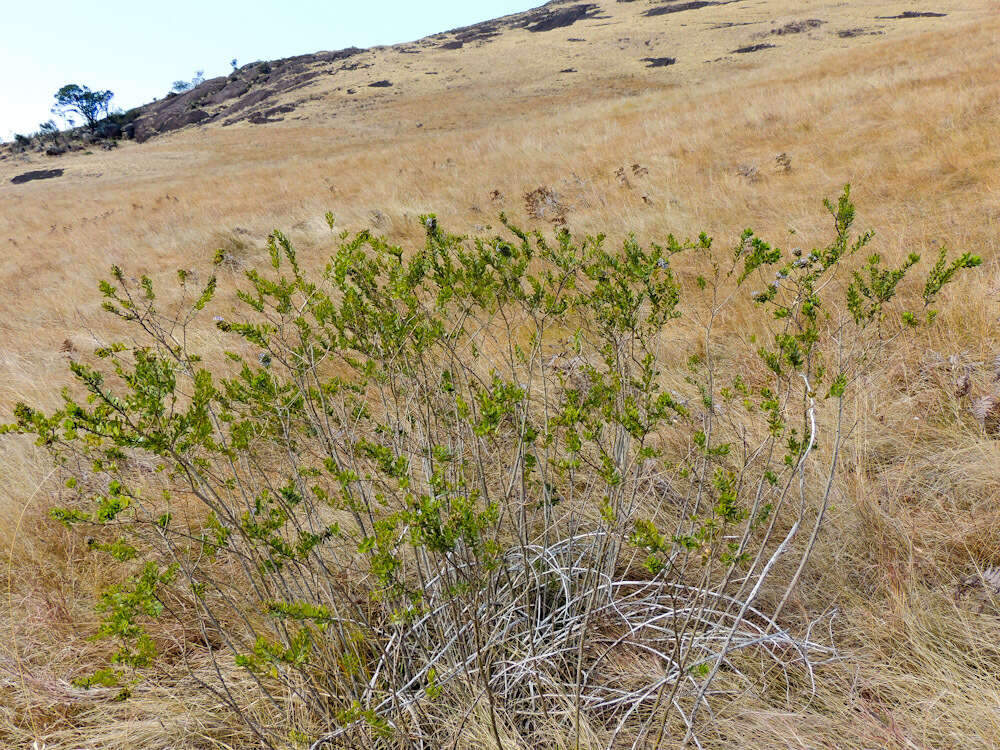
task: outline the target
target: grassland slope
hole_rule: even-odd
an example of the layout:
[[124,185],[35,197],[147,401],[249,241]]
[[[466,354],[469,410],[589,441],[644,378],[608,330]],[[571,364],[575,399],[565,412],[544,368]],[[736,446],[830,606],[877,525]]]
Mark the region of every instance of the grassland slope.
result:
[[[1000,626],[991,609],[955,605],[956,582],[1000,561],[1000,442],[980,429],[956,380],[969,373],[974,396],[995,389],[990,367],[1000,350],[1000,78],[997,73],[1000,14],[995,3],[966,0],[924,2],[600,2],[552,3],[536,11],[399,45],[246,70],[255,77],[240,96],[201,102],[207,87],[186,95],[205,116],[110,151],[0,159],[0,413],[19,400],[55,405],[68,352],[92,352],[107,334],[93,289],[111,263],[158,277],[205,263],[219,246],[231,256],[233,270],[264,260],[263,240],[273,227],[285,229],[312,263],[322,259],[328,234],[322,214],[331,209],[345,228],[369,227],[401,243],[420,238],[413,217],[430,210],[459,232],[494,224],[501,209],[526,225],[562,221],[575,232],[635,232],[644,240],[706,231],[726,242],[748,226],[807,246],[826,231],[818,200],[851,182],[861,224],[877,229],[876,249],[890,260],[944,245],[981,254],[985,264],[945,301],[935,333],[916,337],[892,366],[888,383],[866,394],[854,415],[853,451],[822,546],[795,605],[806,613],[838,607],[838,637],[850,659],[829,667],[814,688],[782,682],[747,689],[716,722],[717,747],[992,748],[1000,745]],[[7,553],[0,658],[0,744],[16,748],[240,747],[243,740],[226,713],[166,673],[124,704],[70,687],[69,680],[100,665],[106,646],[86,641],[98,621],[92,605],[110,574],[75,537],[45,517],[58,495],[44,457],[23,441],[0,443],[0,538]],[[60,169],[50,180],[13,181],[20,173]],[[265,95],[233,112],[255,86]]]

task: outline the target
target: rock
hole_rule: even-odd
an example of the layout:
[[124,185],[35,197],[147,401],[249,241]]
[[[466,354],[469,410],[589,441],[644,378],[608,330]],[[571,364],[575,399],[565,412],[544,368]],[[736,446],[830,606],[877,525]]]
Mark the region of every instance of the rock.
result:
[[760,43],[742,47],[731,51],[734,53],[742,54],[751,53],[767,49],[775,48],[776,45],[764,43]]
[[580,4],[557,10],[545,8],[538,9],[530,18],[530,22],[523,26],[530,32],[540,32],[549,31],[570,26],[580,20],[602,18],[608,17],[601,14],[599,5],[594,4]]
[[776,35],[780,36],[785,35],[802,33],[819,27],[826,22],[820,19],[806,19],[788,23],[780,27],[771,29],[769,32],[764,32],[756,36]]
[[[302,88],[319,76],[330,74],[332,65],[356,56],[364,51],[354,47],[342,50],[303,55],[270,62],[259,62],[246,65],[227,76],[221,76],[207,80],[188,91],[171,95],[138,108],[129,113],[131,127],[124,125],[120,134],[141,143],[154,136],[192,124],[225,119],[226,124],[249,119],[270,121],[273,112],[267,109],[261,114],[259,106],[273,100],[278,95]],[[370,67],[366,64],[356,63],[356,67]]]
[[199,109],[195,109],[188,112],[180,118],[182,125],[194,124],[202,121],[209,117],[209,113],[204,110]]
[[877,19],[902,19],[925,18],[932,18],[943,17],[947,15],[946,13],[927,11],[905,11],[900,14],[893,16],[876,16]]
[[64,169],[54,169],[50,170],[37,170],[24,173],[11,178],[10,182],[14,184],[20,184],[34,180],[48,179],[62,176],[64,173]]
[[688,2],[656,6],[647,10],[643,14],[644,16],[651,17],[699,9],[705,7],[722,4],[717,0],[691,0]]
[[119,124],[112,121],[106,121],[97,125],[97,126],[93,132],[95,137],[101,139],[109,139],[121,137],[122,129]]
[[215,104],[219,104],[233,98],[237,98],[242,96],[249,90],[249,85],[246,81],[238,79],[229,83],[214,94],[211,101]]
[[676,58],[670,57],[647,57],[640,60],[646,62],[648,67],[652,68],[669,66],[676,63]]

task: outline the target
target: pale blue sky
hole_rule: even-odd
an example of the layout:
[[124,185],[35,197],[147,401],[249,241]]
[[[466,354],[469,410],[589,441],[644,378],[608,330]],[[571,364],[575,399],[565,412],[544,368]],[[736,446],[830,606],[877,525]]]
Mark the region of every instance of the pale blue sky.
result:
[[33,132],[49,117],[55,91],[68,82],[116,92],[111,106],[126,109],[165,95],[175,80],[189,79],[201,68],[207,78],[228,73],[233,57],[241,64],[325,50],[393,44],[535,7],[545,0],[431,0],[422,3],[411,0],[284,0],[280,2],[245,0],[46,0],[36,5],[22,2],[4,12],[0,64],[0,139],[10,140],[14,132]]

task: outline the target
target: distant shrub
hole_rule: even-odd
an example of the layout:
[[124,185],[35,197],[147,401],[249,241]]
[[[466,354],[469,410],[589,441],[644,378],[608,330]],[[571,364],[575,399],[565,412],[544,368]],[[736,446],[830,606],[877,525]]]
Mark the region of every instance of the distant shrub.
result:
[[[211,311],[218,279],[194,286],[192,272],[178,272],[184,307],[164,310],[149,277],[135,282],[118,266],[100,286],[106,310],[132,328],[130,341],[100,348],[95,362],[70,361],[79,388],[51,415],[19,403],[8,431],[34,434],[64,469],[68,498],[51,515],[69,527],[85,527],[89,546],[124,565],[126,577],[101,597],[99,635],[116,643],[110,666],[78,684],[121,685],[124,695],[158,657],[156,620],[174,618],[218,668],[218,681],[205,686],[233,707],[268,747],[294,738],[326,746],[389,748],[419,737],[423,747],[451,747],[474,712],[498,748],[512,731],[534,746],[545,746],[548,720],[574,734],[599,730],[606,745],[660,746],[666,733],[696,738],[716,676],[748,669],[741,653],[791,669],[830,657],[809,623],[794,627],[782,616],[821,532],[845,438],[844,406],[855,384],[908,328],[930,324],[937,293],[979,258],[938,259],[924,285],[922,310],[893,309],[897,290],[919,259],[887,268],[877,254],[857,262],[872,234],[853,235],[854,207],[846,190],[830,210],[834,237],[812,251],[783,251],[746,230],[733,247],[719,250],[710,237],[643,246],[630,235],[613,251],[603,235],[576,239],[564,228],[551,240],[503,221],[507,235],[468,239],[446,233],[427,215],[425,247],[407,253],[368,232],[341,234],[324,272],[309,273],[283,233],[269,236],[270,268],[247,271],[239,313],[215,315],[215,326],[228,343],[224,362],[200,355],[194,348],[196,322]],[[272,708],[248,710],[226,676],[242,668]],[[677,351],[676,330],[682,324],[700,332],[690,351]],[[620,660],[648,665],[621,680]]]
[[177,80],[172,84],[170,92],[176,94],[187,92],[204,82],[204,70],[198,70],[191,80]]
[[52,119],[39,124],[38,136],[42,138],[48,137],[54,144],[59,132],[59,128]]
[[535,220],[546,220],[558,225],[565,225],[569,209],[562,201],[562,197],[548,187],[542,186],[524,195],[525,209],[529,217]]

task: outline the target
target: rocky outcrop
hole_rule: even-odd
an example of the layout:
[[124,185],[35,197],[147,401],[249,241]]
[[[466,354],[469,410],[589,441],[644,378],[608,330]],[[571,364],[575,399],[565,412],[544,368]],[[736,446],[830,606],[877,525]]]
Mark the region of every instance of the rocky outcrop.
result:
[[290,111],[295,105],[284,104],[277,106],[276,98],[281,94],[303,87],[316,77],[336,72],[341,62],[362,52],[356,47],[342,50],[298,56],[275,61],[253,63],[236,70],[230,75],[210,79],[183,93],[171,94],[165,98],[143,106],[124,134],[140,143],[157,135],[175,130],[188,125],[206,123],[224,119],[226,125],[243,120],[257,123],[278,121],[273,115]]

